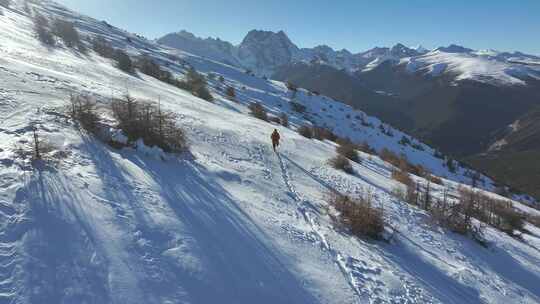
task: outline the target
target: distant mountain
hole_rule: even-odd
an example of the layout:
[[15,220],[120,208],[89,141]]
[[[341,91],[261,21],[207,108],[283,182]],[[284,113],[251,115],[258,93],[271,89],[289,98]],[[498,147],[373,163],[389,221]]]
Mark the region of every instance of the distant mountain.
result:
[[256,30],[251,30],[237,47],[218,39],[209,38],[203,39],[185,31],[169,34],[157,40],[158,43],[215,60],[224,62],[251,70],[260,75],[270,76],[282,66],[300,62],[326,64],[338,69],[342,69],[352,72],[364,68],[370,64],[373,66],[377,62],[383,62],[387,60],[393,60],[397,62],[402,58],[412,56],[417,56],[426,52],[422,47],[418,50],[406,47],[402,44],[397,44],[391,48],[375,48],[365,52],[354,54],[345,49],[337,51],[326,45],[322,45],[311,48],[300,48],[292,42],[286,34],[282,31],[277,32]]
[[389,63],[393,66],[403,67],[411,74],[420,74],[432,77],[441,77],[455,81],[469,80],[500,85],[523,85],[530,80],[540,79],[540,57],[519,52],[501,52],[493,50],[475,50],[459,45],[453,44],[430,51],[420,46],[411,48],[399,43],[391,47],[376,47],[366,51],[354,54],[346,50],[335,50],[328,46],[322,45],[311,48],[300,48],[290,40],[288,36],[282,31],[276,32],[269,31],[251,30],[238,46],[218,39],[209,38],[201,39],[186,31],[169,34],[157,40],[161,44],[250,70],[259,75],[271,76],[283,66],[301,62],[311,64],[324,64],[349,73],[366,72],[372,71],[384,63]]
[[244,66],[263,74],[271,74],[274,67],[290,63],[299,51],[298,47],[290,41],[286,34],[282,31],[276,33],[268,31],[260,31],[254,30],[249,32],[237,49],[237,57],[242,64]]
[[183,50],[190,53],[209,58],[232,65],[240,65],[240,63],[236,57],[236,47],[230,43],[219,39],[207,38],[205,39],[199,38],[192,34],[186,31],[182,31],[175,33],[166,35],[158,40],[160,43],[171,47]]

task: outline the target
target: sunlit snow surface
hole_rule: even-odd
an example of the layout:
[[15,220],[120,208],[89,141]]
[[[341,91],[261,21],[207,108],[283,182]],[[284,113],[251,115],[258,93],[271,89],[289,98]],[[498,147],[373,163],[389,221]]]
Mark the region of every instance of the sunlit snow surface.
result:
[[[540,230],[531,226],[524,243],[491,229],[486,229],[489,249],[431,224],[425,213],[397,200],[390,194],[399,184],[390,178],[390,166],[374,156],[362,155],[363,163],[354,165],[355,175],[347,175],[330,168],[325,162],[334,155],[335,144],[302,138],[293,129],[309,121],[327,125],[357,141],[366,140],[377,149],[385,147],[407,154],[413,162],[424,164],[438,175],[447,176],[446,185],[452,189],[469,180],[463,173],[449,174],[427,145],[422,152],[396,144],[403,135],[394,129],[394,138],[380,133],[378,119],[366,118],[375,128],[363,127],[355,117],[364,115],[330,99],[299,92],[296,100],[309,107],[305,116],[290,111],[290,94],[282,83],[265,81],[219,63],[161,47],[47,2],[36,8],[56,17],[74,20],[83,36],[100,34],[133,54],[145,52],[177,73],[185,72],[175,57],[180,57],[198,70],[223,75],[227,84],[237,88],[238,103],[222,98],[218,80],[209,82],[217,101],[210,103],[144,75],[132,76],[122,73],[110,62],[90,52],[87,56],[63,47],[48,49],[35,40],[31,21],[19,10],[4,10],[0,26],[0,303],[399,303],[540,303]],[[115,150],[77,129],[57,110],[67,105],[70,92],[81,92],[97,97],[104,112],[111,96],[120,97],[126,90],[139,99],[161,100],[162,106],[179,114],[179,123],[187,130],[193,155],[159,157],[160,151],[140,145],[137,149]],[[324,197],[332,189],[353,195],[370,188],[391,225],[399,231],[391,243],[361,241],[333,224]],[[16,156],[16,150],[32,138],[31,125],[37,124],[40,136],[67,154],[60,163],[30,165]],[[246,104],[257,101],[263,103],[271,113],[289,112],[291,119],[291,130],[249,117]],[[269,147],[269,134],[276,127],[284,138],[278,155]],[[434,185],[435,195],[441,195],[442,188]],[[494,189],[489,181],[484,187]],[[517,203],[520,208],[535,212]]]

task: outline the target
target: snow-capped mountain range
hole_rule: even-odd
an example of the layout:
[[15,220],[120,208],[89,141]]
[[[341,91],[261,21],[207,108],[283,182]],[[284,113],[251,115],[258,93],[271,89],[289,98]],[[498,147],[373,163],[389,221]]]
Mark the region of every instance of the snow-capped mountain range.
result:
[[338,69],[343,69],[351,73],[372,70],[382,63],[389,62],[398,66],[405,66],[407,71],[431,76],[452,75],[456,81],[467,79],[513,85],[518,84],[525,84],[528,79],[540,79],[540,57],[519,52],[510,53],[491,50],[475,50],[453,44],[447,47],[440,47],[431,51],[419,46],[412,48],[399,43],[391,47],[376,47],[367,51],[354,54],[345,49],[341,50],[335,50],[328,46],[322,45],[312,48],[300,48],[291,41],[283,31],[275,32],[267,31],[251,30],[239,45],[234,45],[219,39],[208,38],[202,39],[186,31],[169,34],[157,40],[158,43],[201,55],[216,60],[251,70],[257,74],[270,77],[280,66],[299,62],[327,64]]
[[316,62],[328,64],[336,68],[345,69],[352,72],[360,69],[375,61],[394,60],[398,61],[402,58],[421,55],[427,52],[421,45],[415,49],[398,44],[390,48],[382,47],[377,47],[365,52],[354,54],[345,49],[337,51],[326,45],[322,45],[311,48],[300,48],[290,40],[288,36],[282,31],[277,32],[257,30],[250,31],[240,44],[236,46],[223,40],[210,38],[202,39],[184,30],[177,33],[168,34],[161,38],[157,39],[158,43],[186,51],[202,55],[214,60],[222,61],[248,69],[258,74],[270,76],[278,67],[297,62]]

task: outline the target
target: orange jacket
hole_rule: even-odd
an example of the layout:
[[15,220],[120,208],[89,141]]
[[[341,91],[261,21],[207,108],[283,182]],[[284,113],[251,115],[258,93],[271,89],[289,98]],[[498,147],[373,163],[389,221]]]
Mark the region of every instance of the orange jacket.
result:
[[271,138],[273,142],[278,142],[280,140],[280,136],[278,132],[276,130],[272,133]]

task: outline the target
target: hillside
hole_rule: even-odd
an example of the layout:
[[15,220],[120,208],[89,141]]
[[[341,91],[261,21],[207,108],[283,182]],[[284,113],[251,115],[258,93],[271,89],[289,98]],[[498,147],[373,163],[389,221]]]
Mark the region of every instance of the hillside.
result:
[[[498,132],[536,107],[540,104],[540,57],[519,52],[504,52],[493,50],[475,50],[454,44],[429,51],[421,47],[410,48],[399,43],[391,47],[376,47],[363,52],[352,53],[347,50],[338,51],[324,45],[311,48],[299,48],[282,31],[278,33],[254,30],[249,32],[244,40],[238,46],[213,38],[201,39],[185,31],[167,35],[157,41],[162,44],[236,66],[283,81],[291,81],[297,85],[320,92],[384,120],[416,136],[445,152],[466,161],[486,152],[494,141],[498,140]],[[524,192],[536,193],[537,185],[517,181],[506,173],[496,168],[500,162],[507,163],[510,156],[506,155],[505,160],[492,153],[489,158],[483,158],[480,169]],[[536,159],[528,157],[533,162],[526,171],[517,170],[525,179],[532,180],[540,173]]]
[[[352,175],[330,167],[328,160],[336,155],[336,142],[303,137],[296,131],[303,125],[322,125],[356,142],[366,141],[379,153],[385,148],[406,155],[412,164],[421,164],[442,178],[439,184],[430,184],[433,198],[458,197],[459,188],[470,189],[472,171],[459,166],[451,173],[445,160],[435,156],[435,150],[378,119],[325,96],[314,94],[302,89],[290,90],[285,83],[258,78],[236,67],[160,45],[97,20],[79,14],[50,1],[28,2],[30,14],[18,0],[0,15],[0,267],[0,303],[426,303],[538,303],[540,299],[540,229],[526,221],[522,231],[503,232],[490,225],[484,228],[483,244],[434,223],[429,212],[407,203],[394,194],[405,186],[391,177],[396,168],[373,153],[358,152],[362,161],[352,164]],[[104,133],[118,133],[118,121],[112,113],[112,104],[127,94],[139,101],[152,101],[162,109],[176,114],[175,121],[185,132],[190,146],[189,152],[175,154],[137,141],[120,148],[114,137],[103,138],[85,130],[70,114],[70,96],[83,95],[96,102]],[[89,41],[99,35],[117,49],[127,52],[134,60],[143,54],[180,79],[185,79],[193,68],[204,75],[214,99],[211,103],[187,91],[138,71],[124,73],[116,61],[97,55]],[[338,219],[341,215],[329,202],[329,194],[337,192],[354,197],[370,194],[373,205],[384,214],[385,225],[381,241],[356,237]],[[58,38],[56,46],[46,46],[36,38],[33,20],[38,12],[47,19],[73,22],[86,48],[69,47]],[[249,105],[260,103],[271,116],[289,114],[289,127],[251,117]],[[516,200],[533,201],[525,196],[514,196],[509,205],[530,218],[540,213]],[[494,199],[495,182],[482,175],[477,192]],[[268,137],[274,128],[283,135],[279,153],[273,153]],[[34,131],[45,149],[43,159],[32,159]],[[409,177],[424,187],[429,183],[422,176]],[[235,88],[235,99],[226,96],[227,87]],[[398,144],[405,136],[411,144]]]
[[491,175],[501,177],[501,181],[513,185],[517,188],[522,189],[528,189],[530,194],[540,198],[540,188],[537,183],[540,179],[540,144],[540,110],[537,108],[530,111],[506,127],[500,130],[495,137],[495,141],[491,145],[487,152],[467,158],[469,162],[483,169]]

